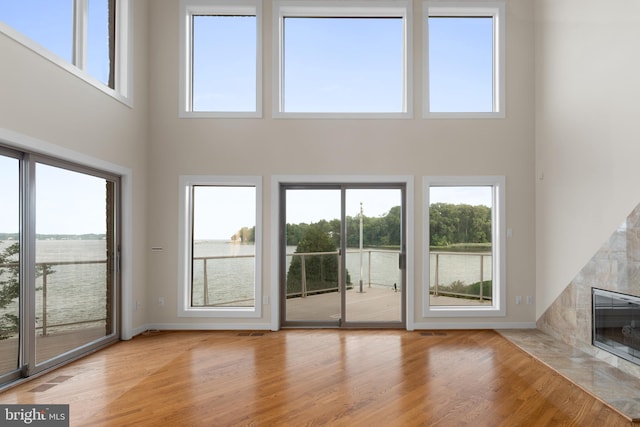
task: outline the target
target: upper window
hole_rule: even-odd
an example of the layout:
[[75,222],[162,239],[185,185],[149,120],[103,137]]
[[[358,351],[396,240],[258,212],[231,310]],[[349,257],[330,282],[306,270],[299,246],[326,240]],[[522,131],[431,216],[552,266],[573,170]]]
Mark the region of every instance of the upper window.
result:
[[182,0],[181,7],[180,79],[181,117],[261,117],[261,95],[260,2],[254,0],[244,1],[218,1]]
[[409,47],[410,35],[410,2],[401,1],[368,3],[347,1],[341,2],[313,2],[303,3],[284,0],[274,2],[274,87],[273,108],[274,116],[289,117],[301,116],[338,117],[378,116],[409,117],[411,104]]
[[179,315],[188,317],[201,316],[253,317],[260,315],[260,267],[260,231],[261,177],[219,177],[183,176],[180,183],[181,199],[185,203],[181,206],[180,249],[180,268],[181,286],[179,298]]
[[127,51],[128,19],[129,0],[67,0],[54,2],[43,0],[5,1],[0,9],[0,30],[53,62],[81,77],[100,89],[123,98],[129,98]]
[[500,316],[505,314],[504,252],[505,225],[504,220],[504,177],[428,177],[424,179],[425,216],[424,227],[425,231],[424,244],[425,259],[423,312],[425,316]]
[[453,3],[426,1],[424,9],[424,42],[427,52],[425,56],[424,107],[424,117],[504,117],[504,3],[471,2]]

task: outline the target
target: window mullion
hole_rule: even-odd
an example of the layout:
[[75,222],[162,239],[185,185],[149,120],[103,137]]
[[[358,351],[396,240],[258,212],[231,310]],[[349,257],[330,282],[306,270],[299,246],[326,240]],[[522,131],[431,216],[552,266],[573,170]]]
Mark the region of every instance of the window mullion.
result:
[[74,12],[73,51],[73,63],[82,70],[86,70],[86,49],[87,33],[88,11],[88,0],[74,0]]

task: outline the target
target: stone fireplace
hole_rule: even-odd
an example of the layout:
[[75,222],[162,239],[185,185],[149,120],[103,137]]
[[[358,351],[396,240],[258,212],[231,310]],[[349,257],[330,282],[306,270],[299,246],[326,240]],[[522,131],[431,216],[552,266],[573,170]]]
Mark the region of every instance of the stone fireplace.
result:
[[592,301],[593,311],[593,345],[636,364],[640,364],[640,298],[630,295],[593,288],[593,296]]
[[[569,345],[606,362],[640,379],[640,365],[637,358],[638,354],[636,349],[633,363],[628,356],[629,352],[623,349],[615,353],[594,344],[594,323],[593,288],[607,291],[614,295],[640,299],[640,204],[631,213],[564,290],[556,300],[537,321],[537,328]],[[619,333],[616,339],[607,338],[608,342],[617,348],[620,341],[624,342],[640,332],[640,317],[632,324],[630,319],[615,325]],[[613,308],[602,308],[601,314],[612,314],[602,326],[607,327],[617,321]],[[626,326],[624,332],[629,336],[625,337],[622,330]]]

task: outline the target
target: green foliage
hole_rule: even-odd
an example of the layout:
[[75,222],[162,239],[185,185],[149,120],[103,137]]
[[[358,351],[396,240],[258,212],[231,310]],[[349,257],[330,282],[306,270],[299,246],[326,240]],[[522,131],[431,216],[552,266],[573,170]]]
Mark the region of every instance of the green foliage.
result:
[[[308,255],[304,257],[306,281],[306,290],[311,291],[332,288],[337,288],[338,284],[339,271],[338,254],[327,254],[325,255]],[[310,225],[302,224],[304,230],[301,235],[297,246],[296,253],[331,252],[335,252],[337,247],[330,223],[326,221]],[[287,293],[300,293],[302,288],[302,256],[293,256],[287,275]],[[350,277],[347,271],[347,283],[350,283]]]
[[492,229],[491,208],[484,206],[473,206],[465,204],[461,204],[435,203],[430,206],[429,214],[430,218],[430,246],[442,247],[454,244],[491,243]]
[[[0,254],[0,266],[5,266],[0,268],[0,309],[4,309],[19,298],[20,294],[20,284],[19,280],[20,272],[19,262],[20,246],[18,241],[5,248]],[[10,313],[6,313],[0,316],[0,341],[11,337],[18,333],[19,327],[19,318],[14,314]],[[50,267],[36,266],[36,277],[40,277],[44,274],[53,274],[55,271]]]
[[[468,285],[463,281],[458,280],[446,285],[438,285],[438,291],[448,295],[445,296],[464,298],[473,297],[479,298],[480,282],[476,282]],[[492,298],[492,280],[487,280],[482,282],[482,286],[483,292],[482,291],[483,298]],[[446,293],[458,294],[462,295],[450,295]],[[432,291],[433,293],[433,286]]]
[[[4,265],[7,267],[0,267],[0,309],[4,309],[19,297],[20,290],[19,283],[19,265],[18,260],[20,245],[16,242],[5,248],[0,254],[0,265]],[[19,322],[18,317],[10,313],[5,313],[0,318],[0,340],[6,339],[14,335],[18,332]]]

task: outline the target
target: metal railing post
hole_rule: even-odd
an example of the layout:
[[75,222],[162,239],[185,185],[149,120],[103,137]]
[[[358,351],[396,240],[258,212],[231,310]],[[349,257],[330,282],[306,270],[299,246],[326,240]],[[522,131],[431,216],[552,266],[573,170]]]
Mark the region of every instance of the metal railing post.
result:
[[369,250],[368,253],[368,287],[371,288],[371,250]]
[[480,256],[480,284],[479,295],[479,299],[482,303],[483,299],[483,281],[484,283],[483,276],[483,262],[484,256],[482,253]]
[[435,255],[435,283],[434,296],[438,296],[438,292],[439,272],[439,255],[437,252]]
[[206,257],[203,261],[203,278],[204,282],[203,284],[204,300],[204,304],[207,305],[209,304],[208,285],[207,263],[207,261]]
[[301,297],[304,298],[307,296],[306,281],[306,274],[305,259],[305,255],[301,255]]
[[43,272],[43,288],[42,317],[43,315],[42,324],[42,336],[47,336],[47,264],[42,264]]

